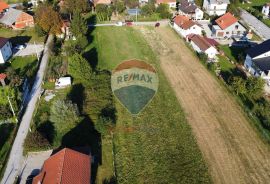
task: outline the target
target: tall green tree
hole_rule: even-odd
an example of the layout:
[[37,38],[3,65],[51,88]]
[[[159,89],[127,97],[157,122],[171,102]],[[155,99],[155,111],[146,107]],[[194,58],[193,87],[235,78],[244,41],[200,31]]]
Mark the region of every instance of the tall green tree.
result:
[[258,77],[249,77],[246,82],[246,86],[247,94],[248,96],[254,99],[256,99],[260,98],[263,94],[264,87],[265,83],[264,80]]
[[110,20],[110,19],[112,15],[112,9],[108,6],[104,4],[98,4],[96,7],[96,9],[97,17],[99,21],[103,21]]
[[88,0],[65,0],[62,8],[62,11],[67,12],[67,13],[72,14],[76,12],[77,11],[81,13],[84,13],[90,10],[90,5]]
[[69,73],[76,79],[74,80],[78,80],[86,84],[88,84],[91,79],[92,73],[92,69],[90,65],[86,59],[81,55],[77,53],[76,53],[68,59],[68,73]]
[[77,37],[81,35],[86,35],[88,30],[88,27],[85,19],[82,17],[80,12],[79,11],[75,11],[72,18],[71,23],[71,31],[74,36]]
[[230,82],[233,89],[236,93],[237,95],[242,94],[246,94],[247,90],[246,92],[246,83],[244,79],[240,77],[236,76],[238,77],[234,77],[230,80],[232,81]]
[[156,12],[159,13],[161,18],[170,18],[171,16],[169,9],[169,5],[167,4],[162,4],[164,3],[161,4],[157,7]]

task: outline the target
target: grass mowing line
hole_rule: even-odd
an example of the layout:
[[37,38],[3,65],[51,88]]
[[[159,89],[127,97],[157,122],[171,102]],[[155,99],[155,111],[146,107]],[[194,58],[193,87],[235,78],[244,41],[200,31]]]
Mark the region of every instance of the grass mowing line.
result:
[[159,65],[158,60],[140,33],[131,28],[124,27],[118,28],[114,27],[109,29],[107,28],[97,27],[92,34],[97,37],[98,43],[94,42],[98,51],[99,67],[111,70],[122,61],[132,58],[136,58],[144,60],[154,65],[159,72],[159,76],[160,84],[158,93],[153,100],[137,118],[133,119],[123,106],[116,102],[118,120],[116,126],[115,139],[117,179],[119,183],[209,183],[210,179],[208,173],[207,168],[204,162],[200,151],[192,134],[190,126],[187,124],[184,113],[180,107],[173,91],[169,85]]

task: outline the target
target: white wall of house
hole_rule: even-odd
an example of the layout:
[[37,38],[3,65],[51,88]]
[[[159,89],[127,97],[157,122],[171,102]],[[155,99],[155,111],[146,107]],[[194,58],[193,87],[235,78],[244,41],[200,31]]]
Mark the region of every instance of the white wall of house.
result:
[[208,50],[203,51],[195,44],[197,43],[195,43],[191,40],[190,44],[191,44],[192,47],[196,52],[201,53],[205,53],[208,57],[208,58],[212,59],[215,58],[216,54],[217,54],[217,50],[212,46],[207,49]]
[[169,2],[168,4],[170,8],[176,8],[176,2]]
[[266,15],[264,16],[269,16],[270,7],[268,6],[263,6],[262,10],[262,14]]
[[203,7],[207,13],[208,14],[211,16],[214,15],[218,15],[218,16],[222,15],[226,13],[228,4],[227,3],[215,4],[210,4],[208,0],[204,0],[203,5]]
[[201,35],[202,33],[202,29],[201,27],[197,25],[193,25],[193,26],[186,30],[183,29],[176,24],[174,22],[174,26],[173,26],[178,33],[180,33],[181,36],[185,38],[187,35],[192,34],[196,34]]
[[179,14],[182,15],[184,15],[190,18],[190,19],[197,20],[202,20],[203,18],[204,13],[201,9],[197,8],[195,11],[195,13],[191,14],[187,14],[180,10],[179,9]]
[[1,64],[6,62],[12,55],[12,47],[10,42],[8,42],[1,48],[0,49],[0,62]]
[[[235,23],[223,30],[222,29],[218,29],[213,26],[213,30],[212,31],[213,35],[217,38],[229,38],[233,36],[242,36],[246,33],[246,29],[238,22]],[[222,33],[224,34],[219,34]]]

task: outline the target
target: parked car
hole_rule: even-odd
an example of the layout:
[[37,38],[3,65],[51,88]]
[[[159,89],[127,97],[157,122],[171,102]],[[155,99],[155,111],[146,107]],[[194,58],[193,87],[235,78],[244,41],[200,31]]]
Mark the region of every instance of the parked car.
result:
[[115,26],[123,26],[124,24],[124,23],[120,21],[116,23]]
[[126,25],[128,26],[132,26],[133,25],[133,21],[131,20],[125,20]]

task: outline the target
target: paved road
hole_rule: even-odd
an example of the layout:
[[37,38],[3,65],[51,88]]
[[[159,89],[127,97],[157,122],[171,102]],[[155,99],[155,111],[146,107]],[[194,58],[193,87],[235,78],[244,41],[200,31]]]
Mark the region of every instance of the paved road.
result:
[[42,58],[39,69],[37,73],[35,81],[32,89],[29,95],[30,100],[26,108],[25,114],[23,116],[14,142],[10,153],[9,158],[3,179],[2,178],[1,184],[13,184],[16,178],[21,171],[23,163],[23,147],[24,141],[27,135],[30,124],[35,107],[36,104],[40,95],[41,90],[41,86],[43,79],[46,67],[48,63],[49,53],[49,44],[53,41],[53,37],[54,36],[50,35],[45,46],[43,58]]
[[254,16],[249,13],[246,11],[242,9],[241,10],[241,15],[240,15],[244,22],[250,26],[250,28],[260,36],[261,36],[263,40],[267,40],[270,39],[270,28],[263,23]]
[[28,44],[25,46],[27,47],[21,50],[16,51],[14,54],[14,56],[21,56],[36,55],[38,52],[39,56],[40,54],[43,50],[44,49],[44,45],[42,44]]

